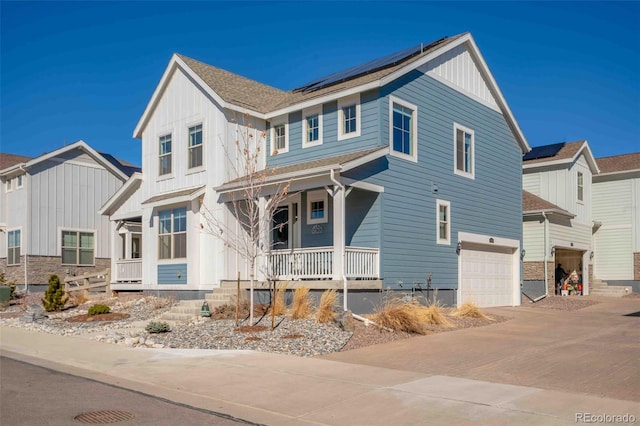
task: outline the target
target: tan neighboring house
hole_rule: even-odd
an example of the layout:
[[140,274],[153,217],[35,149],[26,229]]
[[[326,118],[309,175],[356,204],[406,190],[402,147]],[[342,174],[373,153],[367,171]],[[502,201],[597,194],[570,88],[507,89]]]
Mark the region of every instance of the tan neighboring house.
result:
[[0,153],[0,271],[5,272],[7,281],[14,281],[18,284],[46,284],[50,273],[56,273],[62,278],[66,275],[75,275],[110,268],[109,220],[97,212],[101,205],[122,186],[129,176],[139,169],[108,154],[98,152],[81,140],[35,158]]
[[551,295],[555,294],[555,268],[560,263],[566,272],[575,271],[581,277],[584,293],[589,295],[589,284],[592,278],[590,265],[593,257],[592,234],[599,225],[592,219],[592,177],[600,172],[586,140],[574,142],[553,144],[535,148],[523,157],[523,245],[525,252],[523,260],[523,281],[528,282],[544,282],[547,293]]
[[640,152],[596,159],[601,172],[593,177],[592,214],[594,220],[600,223],[594,235],[593,246],[595,253],[593,261],[594,275],[598,278],[606,281],[623,280],[640,280]]

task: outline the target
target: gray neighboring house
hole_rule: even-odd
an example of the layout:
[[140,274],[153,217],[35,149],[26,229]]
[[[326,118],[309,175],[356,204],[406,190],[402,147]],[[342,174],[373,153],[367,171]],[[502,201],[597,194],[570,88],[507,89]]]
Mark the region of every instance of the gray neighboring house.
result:
[[14,281],[20,285],[36,285],[47,284],[50,273],[56,273],[61,279],[68,275],[76,275],[110,268],[110,257],[109,220],[97,213],[102,204],[122,186],[129,176],[139,169],[108,154],[97,152],[82,140],[34,158],[0,153],[0,271],[5,271],[7,281]]
[[[202,293],[219,287],[224,281],[248,276],[247,265],[222,242],[201,232],[202,205],[206,205],[219,221],[235,227],[227,200],[241,195],[235,177],[226,160],[225,147],[233,147],[244,122],[268,135],[261,162],[275,180],[290,181],[290,195],[273,221],[275,228],[268,243],[274,248],[265,260],[275,276],[319,289],[336,288],[412,291],[429,283],[447,303],[474,302],[481,306],[520,305],[522,221],[522,154],[530,148],[470,33],[466,33],[421,45],[314,81],[302,87],[286,92],[177,54],[172,57],[133,134],[142,141],[142,175],[134,178],[101,209],[112,220],[114,249],[124,244],[124,254],[114,253],[113,286],[119,289]],[[129,245],[140,232],[142,256],[129,259]],[[371,297],[350,293],[363,309],[372,309]]]

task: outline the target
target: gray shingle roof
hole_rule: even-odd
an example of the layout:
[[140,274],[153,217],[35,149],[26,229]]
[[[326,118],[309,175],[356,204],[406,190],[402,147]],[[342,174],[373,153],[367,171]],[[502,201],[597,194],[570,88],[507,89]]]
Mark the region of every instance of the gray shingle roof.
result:
[[580,141],[570,142],[565,143],[564,145],[554,156],[529,160],[524,160],[522,164],[533,164],[546,162],[556,160],[571,159],[582,147],[586,143],[585,139]]
[[309,92],[297,91],[284,91],[252,80],[222,69],[203,63],[180,54],[177,54],[207,85],[227,102],[252,109],[261,113],[265,113],[287,107],[294,104],[376,81],[420,59],[434,51],[450,43],[467,34],[465,33],[445,39],[419,54],[409,58],[395,65],[365,74]]
[[558,213],[566,216],[573,217],[574,215],[566,210],[548,201],[525,190],[523,190],[523,213],[529,213],[552,212]]
[[0,171],[20,163],[25,163],[32,159],[29,157],[17,155],[12,154],[0,153]]
[[596,161],[600,169],[601,173],[612,173],[626,171],[636,170],[640,169],[640,151],[635,153],[632,153],[614,156],[599,158]]

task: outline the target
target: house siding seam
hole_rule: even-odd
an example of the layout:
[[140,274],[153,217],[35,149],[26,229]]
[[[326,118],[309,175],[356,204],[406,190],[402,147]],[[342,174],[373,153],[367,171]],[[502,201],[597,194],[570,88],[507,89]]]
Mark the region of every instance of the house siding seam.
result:
[[[427,275],[431,273],[434,287],[457,288],[458,262],[454,242],[459,231],[490,235],[522,241],[522,215],[521,152],[502,115],[418,71],[414,71],[381,89],[380,135],[388,135],[388,95],[392,95],[418,106],[418,162],[414,163],[389,156],[386,169],[374,174],[365,180],[385,187],[382,215],[383,219],[382,239],[384,247],[381,267],[386,286],[399,287],[399,283],[425,282]],[[475,180],[453,174],[453,125],[455,121],[475,131]],[[451,245],[436,245],[435,207],[437,198],[451,202]],[[432,194],[431,184],[438,185],[438,194]],[[383,143],[388,144],[387,136],[383,136]]]

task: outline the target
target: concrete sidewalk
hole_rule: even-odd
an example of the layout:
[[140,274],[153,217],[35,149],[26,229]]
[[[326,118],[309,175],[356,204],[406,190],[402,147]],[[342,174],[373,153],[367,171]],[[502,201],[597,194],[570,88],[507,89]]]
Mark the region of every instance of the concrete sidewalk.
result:
[[421,424],[564,425],[575,424],[576,413],[623,415],[628,413],[640,420],[640,405],[636,402],[520,386],[334,361],[246,351],[187,350],[163,349],[138,349],[96,342],[76,337],[64,337],[5,327],[0,329],[2,355],[200,408],[227,414],[258,423],[274,425],[322,424],[341,425],[414,425]]

